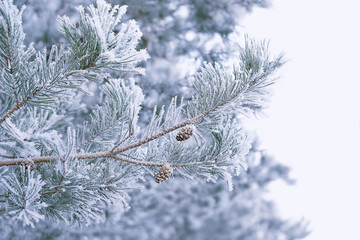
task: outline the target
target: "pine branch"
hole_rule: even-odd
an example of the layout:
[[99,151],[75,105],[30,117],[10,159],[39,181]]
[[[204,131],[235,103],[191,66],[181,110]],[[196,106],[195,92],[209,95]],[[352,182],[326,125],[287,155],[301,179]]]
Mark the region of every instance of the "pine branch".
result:
[[[250,43],[240,50],[240,65],[230,74],[219,64],[206,64],[196,76],[194,86],[198,96],[189,101],[185,110],[182,99],[180,106],[174,97],[166,110],[164,106],[159,111],[155,108],[149,124],[142,130],[137,122],[144,98],[141,90],[132,79],[129,86],[121,79],[112,79],[110,70],[143,73],[136,65],[149,57],[145,50],[136,50],[142,33],[134,21],[122,24],[114,31],[127,7],[112,6],[103,0],[97,0],[98,7],[90,6],[87,13],[79,7],[79,24],[72,23],[68,17],[59,18],[59,27],[69,44],[68,48],[52,47],[50,51],[36,52],[32,49],[16,54],[19,48],[24,49],[22,33],[20,38],[9,31],[0,31],[0,68],[5,69],[0,77],[0,91],[4,93],[6,106],[1,112],[0,124],[5,121],[0,130],[2,138],[15,137],[13,143],[1,143],[4,157],[0,155],[0,166],[20,165],[24,167],[1,169],[1,186],[10,194],[0,211],[7,211],[8,216],[22,220],[24,224],[32,226],[41,219],[52,217],[86,224],[98,219],[104,206],[99,203],[110,203],[124,198],[122,190],[132,186],[147,170],[153,175],[160,168],[155,177],[156,182],[167,180],[175,167],[179,175],[191,179],[201,178],[210,181],[224,179],[231,183],[231,173],[239,174],[244,167],[244,158],[249,148],[245,134],[241,135],[239,127],[234,127],[228,118],[247,109],[260,109],[266,99],[266,87],[273,82],[267,78],[281,63],[280,58],[270,62],[265,46]],[[90,121],[85,123],[83,128],[77,129],[78,125],[60,120],[65,116],[67,104],[74,103],[70,89],[81,89],[85,80],[101,81],[104,76],[107,83],[100,88],[104,97],[93,111]],[[178,142],[188,139],[183,131],[193,124],[198,129],[190,145]],[[13,43],[9,42],[9,47],[1,45],[2,39],[21,40]],[[175,138],[162,137],[179,129],[182,129]],[[52,161],[56,163],[29,168],[36,163],[47,163]],[[52,113],[38,113],[36,107],[41,107]],[[21,14],[16,10],[17,23],[21,26]],[[68,130],[65,140],[63,131],[67,126]],[[79,122],[83,116],[74,115]],[[13,4],[11,0],[4,0],[9,5]],[[186,121],[179,121],[181,115]]]
[[[114,159],[134,164],[146,166],[147,162],[142,162],[130,160],[125,160],[115,155],[138,147],[154,140],[169,133],[185,126],[193,124],[208,115],[210,112],[215,110],[215,108],[212,109],[208,110],[191,119],[189,119],[179,124],[175,125],[149,137],[143,140],[141,140],[131,145],[119,149],[115,151],[97,152],[94,153],[80,154],[73,156],[74,159],[84,160],[88,159],[107,158],[114,158]],[[41,163],[50,162],[56,159],[58,157],[50,156],[42,156],[44,157],[26,158],[21,158],[10,160],[4,160],[0,161],[0,166],[22,165],[26,165],[36,163]],[[153,162],[150,166],[161,166],[165,163],[157,163]]]
[[[12,76],[14,72],[12,65],[17,63],[26,76],[20,75],[19,79],[25,83],[29,79],[33,79],[31,83],[23,84],[24,89],[17,89],[11,76],[7,76],[2,81],[6,84],[7,94],[15,95],[16,105],[0,118],[0,124],[2,123],[29,102],[47,106],[51,103],[55,102],[55,98],[67,93],[63,89],[75,88],[79,88],[81,81],[76,79],[65,82],[63,80],[77,73],[85,79],[95,78],[86,74],[83,70],[90,69],[97,71],[107,68],[118,71],[144,73],[143,69],[134,67],[137,63],[147,59],[149,57],[145,50],[136,50],[136,46],[141,36],[140,32],[134,21],[131,21],[127,24],[123,24],[120,32],[116,34],[114,32],[115,27],[120,21],[121,16],[125,13],[125,8],[119,8],[119,6],[112,7],[103,1],[98,1],[98,9],[93,6],[88,7],[89,15],[85,13],[83,9],[79,9],[81,32],[71,23],[70,19],[66,17],[59,18],[59,28],[64,34],[70,45],[69,49],[57,49],[57,47],[53,47],[50,52],[50,56],[47,56],[46,51],[37,55],[34,61],[30,60],[35,52],[30,44],[28,51],[24,51],[23,41],[25,37],[21,27],[21,18],[22,10],[18,11],[16,7],[10,2],[6,3],[15,14],[16,20],[12,19],[12,13],[7,12],[9,8],[0,5],[1,10],[5,9],[2,14],[5,18],[10,17],[9,24],[0,25],[0,30],[5,33],[0,35],[1,37],[8,41],[11,48],[2,46],[0,50],[0,55],[4,56],[5,62],[0,61],[2,67],[7,68],[7,72]],[[12,60],[11,51],[20,51],[22,58]],[[10,29],[10,27],[15,21],[17,29]],[[25,70],[33,69],[35,71],[28,74]],[[18,33],[19,37],[10,33],[11,31]],[[102,34],[107,34],[104,39]],[[11,41],[16,41],[12,46]],[[5,42],[2,38],[0,43]],[[15,89],[20,92],[14,92]],[[36,85],[40,82],[40,86]]]
[[[163,136],[169,133],[181,128],[195,123],[211,113],[214,112],[223,106],[229,103],[240,95],[236,94],[227,99],[220,103],[210,108],[198,115],[192,118],[182,122],[169,128],[163,130],[153,135],[128,146],[115,150],[113,149],[109,151],[81,154],[73,156],[73,158],[81,160],[89,159],[106,158],[112,158],[116,157],[116,160],[121,160],[115,155],[132,149],[133,149],[150,142]],[[57,157],[49,156],[43,156],[45,157],[25,158],[20,158],[12,160],[8,160],[0,161],[0,166],[22,165],[26,165],[36,163],[41,163],[53,161]],[[130,162],[133,160],[125,161],[131,163],[138,165],[144,165],[143,162]],[[151,166],[159,166],[163,165],[163,163],[155,163]],[[247,89],[242,89],[240,94],[244,93]]]
[[27,103],[31,98],[29,95],[28,97],[20,102],[14,107],[5,114],[0,120],[0,124],[6,120],[8,118],[15,112],[25,105],[25,103]]
[[115,154],[116,154],[133,149],[147,143],[156,139],[160,137],[185,126],[193,124],[206,116],[215,109],[215,108],[206,111],[191,119],[189,119],[183,122],[172,127],[166,129],[143,140],[137,142],[133,144],[123,148],[121,148],[115,151],[112,152]]
[[[55,80],[59,81],[59,79],[54,79],[44,83],[42,86],[33,91],[31,95],[27,97],[20,102],[10,110],[0,119],[0,124],[10,117],[17,111],[21,108],[27,103],[43,91],[50,83],[51,86]],[[71,71],[64,75],[64,77],[60,79],[66,79],[66,78],[71,76],[75,74],[77,72],[75,71]]]

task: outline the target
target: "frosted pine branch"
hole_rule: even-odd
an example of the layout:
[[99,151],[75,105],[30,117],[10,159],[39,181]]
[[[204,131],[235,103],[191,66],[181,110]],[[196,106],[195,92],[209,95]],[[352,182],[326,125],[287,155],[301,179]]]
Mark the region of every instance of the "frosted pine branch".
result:
[[[1,216],[20,220],[25,225],[33,226],[38,221],[45,218],[83,225],[90,224],[104,217],[104,209],[115,202],[127,202],[127,190],[137,188],[137,182],[149,174],[159,182],[166,180],[172,175],[197,180],[216,181],[223,178],[231,187],[231,176],[240,174],[241,169],[246,169],[245,157],[250,148],[250,139],[233,116],[261,109],[266,104],[268,88],[275,80],[270,75],[283,64],[281,57],[270,59],[266,44],[247,39],[244,47],[239,49],[239,64],[230,73],[220,64],[205,64],[196,76],[194,84],[196,94],[188,103],[175,97],[169,102],[168,107],[154,108],[151,119],[144,125],[139,124],[138,120],[144,100],[144,94],[134,78],[121,79],[113,72],[145,73],[137,64],[149,58],[145,50],[136,50],[141,34],[134,20],[119,24],[126,8],[109,4],[102,0],[98,0],[96,7],[92,5],[86,9],[78,8],[79,19],[75,23],[65,16],[58,18],[59,29],[67,41],[66,46],[54,46],[48,51],[36,52],[30,45],[27,49],[23,42],[25,37],[21,28],[21,12],[8,0],[0,2],[0,64],[3,70],[0,79],[0,99],[1,103],[0,138],[10,141],[0,141],[0,176]],[[95,92],[93,99],[84,101],[82,93]],[[179,132],[187,135],[177,139]]]
[[[141,165],[145,166],[149,165],[156,166],[160,166],[164,163],[159,163],[151,162],[153,163],[132,161],[121,158],[115,155],[135,148],[136,148],[160,137],[171,132],[188,125],[193,124],[200,120],[212,111],[207,111],[191,119],[185,121],[170,128],[164,130],[143,140],[137,142],[129,146],[115,150],[104,152],[100,152],[84,154],[80,154],[70,157],[76,159],[82,160],[102,158],[114,158],[114,159],[126,162],[137,165]],[[25,158],[21,158],[10,160],[0,160],[0,167],[2,166],[23,165],[29,163],[44,163],[52,161],[58,157],[44,156],[42,157]],[[177,163],[170,166],[177,167]],[[182,167],[186,165],[181,165]]]
[[[70,90],[81,88],[81,84],[87,79],[94,80],[94,73],[104,69],[143,73],[143,69],[134,67],[134,65],[149,58],[145,50],[138,51],[133,48],[141,36],[139,29],[133,22],[123,26],[124,30],[116,35],[113,32],[114,28],[119,22],[121,16],[124,12],[124,8],[115,7],[111,10],[111,6],[103,1],[98,1],[99,11],[93,6],[89,7],[91,16],[85,14],[83,9],[79,9],[81,21],[79,26],[81,27],[80,33],[67,17],[59,18],[59,28],[66,37],[70,44],[69,48],[53,46],[49,54],[45,51],[36,54],[35,60],[30,60],[35,53],[31,45],[27,51],[23,51],[24,34],[21,27],[21,13],[8,0],[2,3],[2,18],[9,22],[2,21],[2,29],[0,37],[4,42],[9,41],[11,46],[6,55],[8,59],[4,64],[1,80],[4,85],[4,90],[10,97],[15,94],[17,104],[8,111],[5,115],[0,118],[0,124],[28,103],[39,105],[46,107],[53,102],[67,96]],[[10,60],[8,53],[19,51],[17,63],[12,63],[16,60]],[[10,64],[20,65],[18,74]],[[19,77],[17,86],[13,85],[14,79]],[[121,42],[131,40],[125,47]],[[21,36],[10,34],[10,31],[17,32]],[[100,23],[103,19],[109,22]],[[105,30],[106,38],[102,39]],[[6,50],[8,45],[1,47]],[[83,72],[89,68],[90,72]]]

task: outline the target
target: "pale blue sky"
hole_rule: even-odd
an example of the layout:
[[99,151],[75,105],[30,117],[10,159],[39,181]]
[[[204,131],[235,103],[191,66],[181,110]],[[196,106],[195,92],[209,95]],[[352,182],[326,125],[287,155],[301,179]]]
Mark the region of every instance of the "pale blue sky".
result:
[[269,197],[276,199],[282,217],[299,218],[303,217],[309,220],[312,233],[306,240],[356,240],[360,239],[360,79],[360,27],[360,2],[355,0],[335,1],[317,0],[273,0],[272,8],[268,9],[257,9],[242,21],[243,30],[256,39],[271,39],[270,49],[275,53],[285,51],[288,62],[280,71],[281,79],[275,87],[270,108],[265,111],[268,117],[249,121],[247,126],[258,131],[264,147],[279,161],[291,167],[293,177],[297,179],[297,185],[288,187],[281,183],[275,183],[270,189]]

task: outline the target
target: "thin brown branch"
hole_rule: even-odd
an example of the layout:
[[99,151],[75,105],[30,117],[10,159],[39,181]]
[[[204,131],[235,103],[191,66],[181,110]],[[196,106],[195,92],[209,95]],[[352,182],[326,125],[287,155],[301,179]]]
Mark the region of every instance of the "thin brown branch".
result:
[[60,191],[56,190],[51,190],[53,191],[40,192],[39,195],[42,195],[40,196],[45,195],[54,194]]
[[[181,123],[169,128],[162,131],[149,137],[139,141],[133,144],[117,150],[113,151],[99,152],[83,154],[79,154],[72,157],[80,160],[83,159],[109,158],[115,158],[113,159],[120,158],[115,155],[129,150],[130,150],[152,141],[166,134],[183,127],[187,125],[193,124],[203,118],[216,108],[208,110],[191,119],[189,119]],[[41,163],[53,161],[57,158],[53,156],[43,156],[45,157],[25,158],[19,158],[11,160],[6,160],[0,161],[0,166],[23,165],[27,165],[35,163]],[[133,164],[142,165],[142,163],[148,164],[148,162],[139,162],[131,160],[127,160],[124,162],[128,162]],[[164,163],[155,163],[157,164],[152,166],[160,166]]]
[[14,107],[5,114],[0,120],[0,124],[6,120],[8,118],[15,112],[21,108],[24,104],[28,102],[31,98],[29,95],[28,97],[24,99],[20,102]]
[[7,138],[9,139],[0,139],[0,142],[5,142],[14,141],[14,139]]
[[[136,160],[134,160],[126,159],[115,155],[111,157],[113,158],[113,159],[125,162],[136,165],[145,166],[155,166],[160,167],[168,163],[160,162],[151,162]],[[171,167],[176,168],[182,167],[186,167],[190,165],[195,165],[199,163],[182,164],[178,164],[172,163],[174,164],[167,164]]]
[[155,162],[153,162],[139,161],[127,159],[126,159],[115,155],[111,157],[116,160],[125,162],[136,165],[147,166],[161,166],[165,163]]
[[0,167],[3,166],[20,165],[25,165],[35,163],[40,163],[49,162],[56,159],[57,158],[49,156],[46,156],[42,157],[38,157],[29,159],[25,158],[18,158],[11,160],[1,160],[0,163]]
[[130,150],[152,141],[160,137],[173,131],[191,124],[193,124],[199,120],[203,118],[207,115],[212,111],[215,109],[210,109],[199,115],[191,119],[189,119],[181,123],[169,128],[162,131],[143,140],[137,142],[133,144],[117,150],[113,151],[114,154],[116,154]]
[[17,158],[13,156],[1,155],[0,156],[0,157],[4,158],[15,159]]
[[[0,124],[6,120],[8,118],[15,112],[25,105],[26,103],[34,97],[40,92],[47,87],[46,82],[44,85],[36,89],[32,94],[21,101],[16,104],[18,105],[15,106],[4,115],[0,120]],[[76,71],[77,70],[73,70],[63,76],[66,78],[74,74]],[[93,67],[94,65],[94,63],[90,64],[89,64],[82,68],[82,70]],[[53,81],[49,81],[50,83]]]
[[16,91],[13,92],[13,93],[15,97],[17,105],[18,103],[19,105],[19,99]]
[[59,192],[59,189],[62,185],[62,183],[64,179],[64,175],[62,175],[57,185],[51,187],[56,189],[54,190],[42,192],[39,193],[39,195],[43,195],[54,194]]

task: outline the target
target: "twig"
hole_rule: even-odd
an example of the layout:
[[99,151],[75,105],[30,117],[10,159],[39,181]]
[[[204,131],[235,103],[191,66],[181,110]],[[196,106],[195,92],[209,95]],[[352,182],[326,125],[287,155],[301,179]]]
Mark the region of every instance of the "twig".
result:
[[[161,162],[152,162],[142,161],[126,159],[115,155],[111,157],[113,158],[113,159],[125,162],[136,165],[145,166],[156,166],[160,167],[167,163]],[[182,167],[186,167],[190,164],[167,164],[171,167],[176,168]],[[194,165],[194,163],[191,163],[191,165]]]
[[99,136],[108,130],[112,128],[113,128],[113,126],[110,126],[106,127],[102,129],[96,134],[94,136],[90,137],[79,146],[79,148],[81,148],[87,144],[93,141]]
[[19,105],[19,99],[16,91],[13,92],[13,93],[15,97],[17,105],[18,103]]
[[191,119],[189,119],[181,123],[169,128],[162,131],[145,139],[133,144],[123,148],[121,148],[112,152],[115,154],[121,153],[140,146],[156,139],[166,134],[183,127],[193,124],[199,120],[203,118],[216,108],[213,108],[206,111]]
[[[53,81],[49,81],[45,83],[44,84],[44,85],[38,88],[29,96],[24,99],[20,102],[17,103],[17,105],[7,112],[0,120],[0,124],[6,120],[8,118],[15,112],[25,105],[25,104],[38,94],[40,92],[47,87],[47,83],[50,82],[50,83]],[[64,78],[68,77],[76,73],[77,72],[76,68],[75,70],[69,71],[69,73],[64,75]],[[80,69],[82,70],[86,70],[84,69],[90,68],[94,66],[94,63],[90,64],[89,64],[82,68]]]
[[55,193],[59,192],[59,188],[63,185],[61,185],[63,181],[64,177],[64,175],[62,175],[57,185],[56,185],[52,187],[56,189],[55,190],[43,192],[40,192],[39,195],[55,194]]
[[17,158],[13,156],[0,155],[0,157],[4,158],[15,159]]
[[[79,154],[72,157],[78,159],[80,160],[83,159],[109,158],[113,158],[117,156],[115,155],[129,150],[140,146],[156,139],[166,134],[183,127],[194,123],[198,121],[203,118],[216,108],[213,108],[206,111],[191,119],[189,119],[181,123],[169,128],[164,130],[145,139],[139,141],[133,144],[117,150],[113,151],[99,152],[83,154]],[[28,163],[43,163],[53,161],[58,157],[50,156],[42,156],[44,157],[26,158],[19,158],[11,160],[6,160],[0,161],[0,167],[3,166],[19,165]],[[130,160],[125,162],[136,164],[131,160]],[[161,166],[160,164],[155,166]],[[140,165],[142,164],[137,164]]]
[[113,159],[129,163],[136,165],[147,166],[161,166],[162,164],[158,162],[150,162],[142,161],[138,161],[127,159],[114,155],[115,156],[112,156]]
[[130,134],[125,138],[117,143],[110,151],[113,152],[123,143],[133,135],[133,133]]
[[0,124],[6,120],[8,118],[16,111],[21,108],[24,104],[30,100],[31,98],[29,95],[28,97],[24,99],[20,102],[14,107],[5,114],[0,120]]
[[44,192],[40,192],[39,195],[43,196],[42,195],[54,194],[60,191],[57,190],[59,189],[51,191]]
[[[9,67],[9,72],[12,76],[13,72],[12,61],[12,57],[10,49],[8,49],[7,59],[8,69]],[[13,86],[14,91],[13,93],[17,104],[19,104],[19,99],[16,91],[14,87]],[[8,36],[10,39],[11,35],[10,26],[8,25]]]

